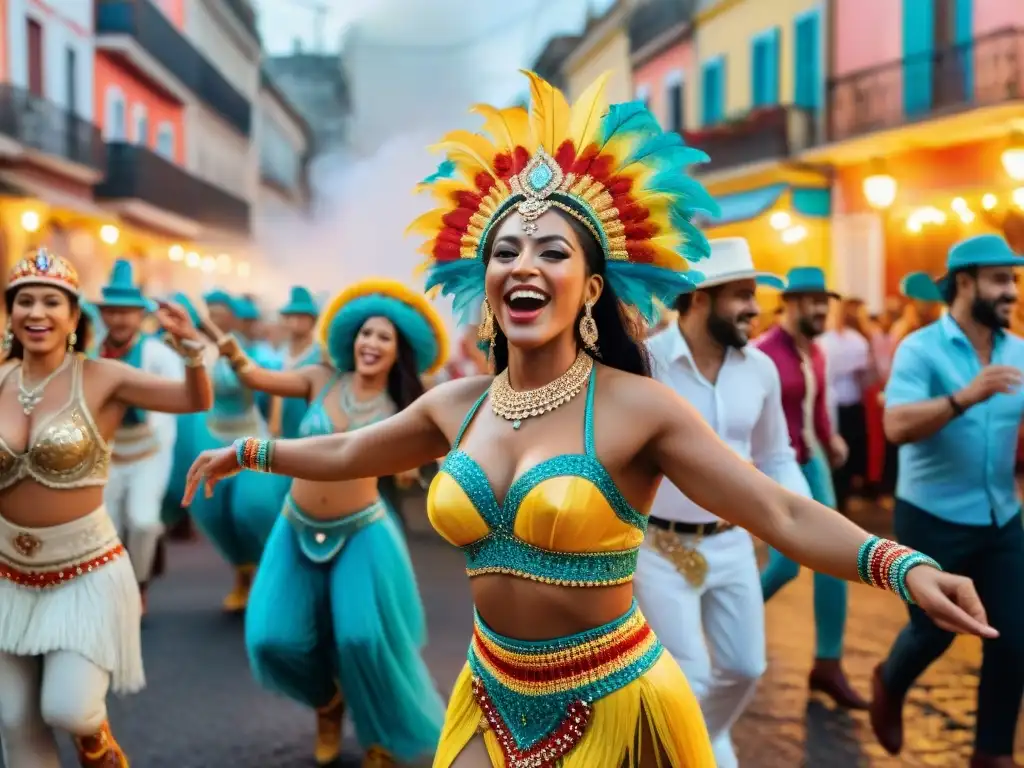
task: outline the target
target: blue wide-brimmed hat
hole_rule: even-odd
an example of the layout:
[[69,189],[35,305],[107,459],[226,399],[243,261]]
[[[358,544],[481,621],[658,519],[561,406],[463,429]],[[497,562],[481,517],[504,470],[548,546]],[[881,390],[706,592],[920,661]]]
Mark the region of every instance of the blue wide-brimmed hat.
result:
[[302,286],[292,286],[289,302],[279,310],[279,314],[284,315],[308,315],[314,317],[319,316],[319,308],[314,298],[309,290]]
[[935,281],[940,293],[944,300],[950,275],[957,271],[973,267],[1013,267],[1024,266],[1024,258],[1015,253],[1004,238],[995,234],[985,234],[962,240],[952,246],[947,254],[946,274]]
[[927,302],[944,302],[944,296],[938,285],[936,280],[925,272],[917,271],[909,273],[901,279],[899,291],[901,295],[911,300]]
[[218,304],[224,306],[233,314],[237,314],[236,299],[230,294],[220,289],[216,289],[205,294],[202,299],[207,306]]
[[823,294],[831,298],[840,298],[839,294],[831,290],[827,286],[824,271],[817,267],[795,267],[789,271],[786,277],[783,295]]
[[145,297],[139,287],[134,284],[132,263],[120,258],[114,264],[108,284],[102,287],[101,292],[102,299],[95,304],[101,309],[108,308],[138,309],[152,312],[155,308],[155,303]]
[[259,320],[261,316],[261,312],[253,300],[246,296],[240,296],[235,298],[234,302],[235,306],[235,314],[238,319],[244,321]]
[[171,295],[170,300],[184,308],[189,315],[193,324],[199,329],[201,321],[199,314],[194,304],[186,294],[178,292]]

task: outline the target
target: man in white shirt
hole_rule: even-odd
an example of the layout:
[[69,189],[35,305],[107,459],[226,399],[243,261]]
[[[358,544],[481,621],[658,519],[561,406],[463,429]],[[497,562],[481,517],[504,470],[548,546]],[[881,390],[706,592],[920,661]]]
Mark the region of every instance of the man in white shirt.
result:
[[[701,703],[719,768],[734,768],[738,763],[729,732],[749,702],[766,667],[764,609],[760,579],[752,538],[745,530],[729,525],[694,503],[668,481],[663,481],[653,503],[646,540],[640,551],[635,580],[636,594],[647,618],[663,644],[683,667]],[[711,241],[711,258],[699,266],[704,276],[697,289],[677,299],[678,321],[647,341],[654,376],[692,404],[731,448],[788,489],[809,497],[809,489],[792,450],[780,396],[780,381],[776,366],[763,352],[747,345],[752,323],[759,313],[755,290],[758,284],[782,288],[781,278],[755,270],[746,239],[730,238]]]

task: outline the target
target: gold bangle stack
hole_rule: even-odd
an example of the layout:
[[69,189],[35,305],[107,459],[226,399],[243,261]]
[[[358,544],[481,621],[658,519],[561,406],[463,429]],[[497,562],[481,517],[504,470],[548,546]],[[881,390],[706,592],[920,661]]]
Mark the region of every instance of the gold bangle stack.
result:
[[186,367],[192,368],[205,367],[204,347],[202,343],[197,341],[176,338],[167,333],[164,338],[164,342],[182,358]]
[[231,367],[236,374],[240,374],[244,373],[252,367],[253,363],[241,347],[237,340],[234,336],[229,334],[218,341],[218,348],[221,356],[227,359]]

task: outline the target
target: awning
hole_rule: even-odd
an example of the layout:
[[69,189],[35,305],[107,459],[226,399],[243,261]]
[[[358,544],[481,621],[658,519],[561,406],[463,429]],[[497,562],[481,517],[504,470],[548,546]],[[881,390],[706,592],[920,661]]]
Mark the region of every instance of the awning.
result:
[[36,180],[28,178],[12,171],[0,171],[0,188],[4,194],[20,197],[37,199],[49,206],[82,215],[95,217],[104,220],[115,221],[116,217],[108,210],[88,198],[58,189]]
[[786,193],[790,193],[791,206],[794,212],[809,218],[829,218],[831,211],[831,193],[829,188],[797,186],[785,183],[778,183],[740,192],[723,195],[716,198],[721,210],[721,216],[703,221],[704,226],[713,227],[755,219],[773,208]]

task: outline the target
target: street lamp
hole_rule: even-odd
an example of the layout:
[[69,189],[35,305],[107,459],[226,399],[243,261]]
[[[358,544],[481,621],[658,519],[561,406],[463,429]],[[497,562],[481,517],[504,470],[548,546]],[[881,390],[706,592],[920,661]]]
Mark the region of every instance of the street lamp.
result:
[[1001,159],[1002,164],[1008,176],[1015,181],[1024,181],[1024,138],[1020,132],[1014,132],[1010,140],[1010,145],[1002,152]]
[[865,198],[869,205],[873,208],[880,211],[888,209],[894,202],[897,190],[897,182],[892,176],[884,172],[884,167],[876,164],[876,171],[864,179],[862,187]]

